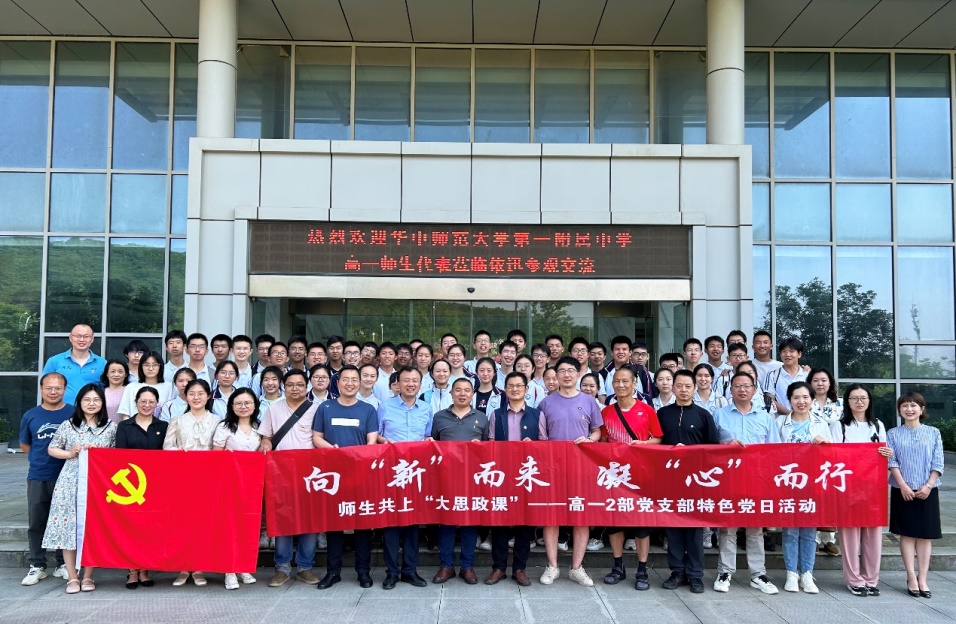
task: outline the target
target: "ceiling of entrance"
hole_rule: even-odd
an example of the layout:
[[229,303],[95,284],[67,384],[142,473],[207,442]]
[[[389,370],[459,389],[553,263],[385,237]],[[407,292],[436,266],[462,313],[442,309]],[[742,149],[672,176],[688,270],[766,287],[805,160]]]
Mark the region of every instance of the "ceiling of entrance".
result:
[[[482,44],[669,45],[705,45],[705,0],[240,0],[239,36],[246,39]],[[807,47],[956,48],[956,0],[747,0],[746,39],[747,46]],[[0,0],[0,35],[50,35],[164,37],[195,38],[198,33],[198,0]]]

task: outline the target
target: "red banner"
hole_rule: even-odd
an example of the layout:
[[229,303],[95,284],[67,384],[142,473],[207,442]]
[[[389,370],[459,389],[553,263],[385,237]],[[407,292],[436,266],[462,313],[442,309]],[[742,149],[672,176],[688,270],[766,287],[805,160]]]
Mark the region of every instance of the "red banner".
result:
[[143,451],[114,449],[91,449],[88,456],[85,525],[81,509],[78,513],[78,527],[83,537],[81,556],[82,564],[96,567],[145,569],[166,571],[255,572],[257,560],[265,457],[260,453],[196,451]]
[[266,510],[269,535],[277,535],[433,523],[457,525],[568,525],[674,527],[679,526],[746,527],[883,526],[887,517],[887,463],[874,444],[773,444],[769,445],[670,447],[528,442],[490,443],[422,442],[334,449],[271,452],[266,465]]

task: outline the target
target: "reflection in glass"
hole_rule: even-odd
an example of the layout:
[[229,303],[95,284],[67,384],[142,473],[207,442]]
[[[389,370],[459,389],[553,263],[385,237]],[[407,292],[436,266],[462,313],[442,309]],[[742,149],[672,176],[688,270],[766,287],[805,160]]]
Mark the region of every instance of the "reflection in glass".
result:
[[475,142],[527,143],[530,139],[530,50],[505,50],[477,49],[475,67]]
[[774,224],[775,239],[787,241],[830,241],[830,188],[829,184],[807,183],[780,183],[775,185]]
[[891,191],[890,184],[837,184],[835,195],[836,227],[836,241],[888,242],[892,239],[890,201]]
[[869,54],[837,53],[835,60],[835,168],[837,178],[888,178],[890,174],[890,115],[889,92],[889,56],[885,54]]
[[[52,337],[48,336],[43,339],[44,351],[47,358],[53,355],[65,352],[67,350],[71,349],[71,345],[68,336],[58,336]],[[90,350],[94,353],[101,354],[102,341],[100,335],[94,334],[94,339]],[[94,327],[94,332],[100,331],[98,327]]]
[[46,164],[48,112],[49,101],[50,43],[44,41],[1,41],[0,46],[0,109],[3,113],[0,117],[0,167],[26,167],[43,168]]
[[923,395],[927,404],[927,413],[931,419],[926,423],[932,426],[937,426],[940,421],[948,421],[956,417],[956,385],[932,384],[926,383],[922,384],[901,384],[901,393],[912,392],[917,392]]
[[829,122],[829,55],[825,53],[776,53],[774,57],[774,171],[776,176],[797,178],[814,177],[822,178],[829,177],[830,151]]
[[706,144],[706,60],[702,53],[694,52],[666,52],[656,51],[655,56],[656,63],[655,76],[655,143],[678,144]]
[[594,143],[649,143],[649,78],[648,53],[644,51],[607,51],[599,50],[595,53],[594,118]]
[[50,220],[50,232],[101,232],[105,231],[106,213],[106,174],[81,174],[53,173],[51,179]]
[[170,243],[167,312],[167,331],[183,327],[184,317],[186,250],[186,239],[171,239]]
[[900,374],[901,378],[920,379],[951,379],[956,378],[956,347],[940,345],[900,345]]
[[470,140],[471,64],[471,51],[461,49],[438,49],[418,48],[416,54],[415,141],[466,142]]
[[47,332],[68,332],[77,322],[84,322],[97,330],[101,327],[103,294],[104,242],[102,238],[74,238],[49,238],[47,273],[47,288],[45,326]]
[[105,168],[107,164],[107,149],[109,94],[110,46],[109,42],[85,42],[61,41],[57,43],[54,96],[53,143],[52,163],[54,167],[75,168]]
[[170,60],[170,46],[165,43],[117,43],[114,95],[113,167],[125,169],[162,170],[167,169]]
[[895,58],[896,68],[895,82],[896,128],[896,175],[901,178],[946,179],[952,177],[950,83],[949,55],[931,55],[897,54]]
[[188,150],[189,138],[196,135],[197,94],[198,76],[198,46],[194,44],[176,44],[175,49],[174,109],[173,128],[173,170],[186,170],[188,166]]
[[753,236],[754,240],[770,240],[770,184],[752,183],[752,208]]
[[139,336],[108,336],[105,341],[105,347],[101,355],[107,359],[122,359],[125,361],[123,350],[132,340],[140,340],[146,343],[149,349],[163,353],[164,347],[162,338],[151,338]]
[[174,175],[172,178],[171,199],[171,216],[170,233],[174,235],[185,235],[187,224],[188,190],[188,177],[184,175]]
[[112,179],[111,206],[111,233],[139,233],[166,234],[166,175],[113,174]]
[[410,50],[406,48],[376,48],[358,47],[356,51],[355,122],[354,139],[359,140],[410,141]]
[[44,223],[45,193],[45,174],[39,173],[0,173],[0,230],[13,231],[42,231]]
[[[776,335],[778,339],[789,336],[800,337],[806,346],[801,363],[816,367],[825,366],[833,371],[832,347],[833,343],[833,320],[830,248],[806,246],[775,246],[775,275]],[[769,317],[764,324],[769,326]]]
[[289,138],[289,118],[291,67],[290,46],[241,45],[237,55],[238,71],[236,98],[236,138],[263,138],[278,139]]
[[753,282],[754,290],[753,313],[753,330],[762,329],[770,331],[771,327],[771,297],[770,252],[770,247],[765,245],[753,245]]
[[298,139],[314,139],[349,140],[350,124],[351,72],[351,47],[326,47],[298,46],[296,50],[295,119],[294,136]]
[[131,238],[113,238],[110,242],[107,309],[107,332],[162,333],[163,309],[157,303],[162,301],[164,284],[165,245],[163,239]]
[[535,132],[535,141],[539,143],[587,143],[589,139],[589,52],[581,50],[537,50],[536,55],[534,122]]
[[36,371],[39,345],[42,259],[43,242],[41,237],[2,236],[0,240],[0,346],[0,371]]
[[[0,377],[0,408],[2,412],[0,419],[5,419],[10,431],[17,432],[21,416],[37,405],[38,378],[35,374],[27,376],[6,376]],[[33,369],[37,368],[35,363]]]
[[891,247],[878,247],[855,246],[851,247],[837,247],[836,256],[837,291],[837,322],[839,361],[839,377],[876,378],[891,378],[895,377],[894,360],[894,328]]
[[883,423],[887,431],[897,425],[897,416],[896,405],[897,393],[895,384],[865,384],[869,389],[871,393],[873,410],[878,419]]
[[752,146],[752,176],[757,177],[770,177],[769,144],[769,54],[764,52],[747,52],[745,56],[745,142]]
[[897,251],[897,310],[899,339],[904,340],[954,340],[954,283],[953,248],[931,247],[899,247]]
[[900,242],[951,242],[953,238],[953,197],[952,186],[948,184],[898,184],[896,188],[897,198],[896,220],[897,226],[897,237]]

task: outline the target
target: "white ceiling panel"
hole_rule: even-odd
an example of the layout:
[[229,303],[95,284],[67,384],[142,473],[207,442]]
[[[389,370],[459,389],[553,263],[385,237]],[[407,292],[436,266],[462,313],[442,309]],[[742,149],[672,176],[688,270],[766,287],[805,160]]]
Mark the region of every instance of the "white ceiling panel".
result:
[[673,0],[645,0],[639,3],[632,0],[608,0],[594,41],[595,45],[651,45],[673,3]]
[[114,35],[121,36],[168,37],[169,33],[140,0],[126,0],[120,3],[113,0],[76,0],[80,4]]
[[559,44],[592,45],[605,5],[605,0],[547,0],[540,2],[534,44]]
[[401,0],[341,0],[347,22],[355,41],[384,42],[411,42],[411,32],[409,28],[408,15],[405,2]]
[[243,39],[290,39],[291,35],[271,0],[240,0],[238,4],[239,31],[238,36]]
[[351,41],[351,35],[340,6],[338,0],[312,0],[306,3],[299,0],[273,0],[284,22],[295,40],[328,41]]
[[411,23],[412,33],[416,42],[463,43],[471,43],[473,39],[472,10],[472,0],[406,0]]
[[929,19],[917,27],[898,43],[898,47],[911,48],[946,48],[950,49],[956,47],[956,2],[949,2]]
[[33,18],[25,12],[11,0],[0,0],[0,31],[6,35],[46,35],[50,32]]
[[[879,0],[813,0],[774,44],[783,47],[791,46],[808,47],[814,46],[825,47],[834,46],[850,29],[878,4]],[[886,44],[892,45],[893,41]]]
[[173,37],[182,38],[198,38],[198,2],[194,0],[141,0],[158,19]]
[[706,44],[706,0],[675,0],[673,5],[654,43],[658,45],[687,45],[702,46]]
[[100,24],[80,5],[74,0],[31,0],[27,2],[20,1],[20,6],[34,19],[40,23],[52,33],[57,35],[106,36],[111,34]]
[[[883,0],[836,43],[842,47],[892,47],[946,4],[948,0]],[[950,30],[955,25],[950,21]]]
[[502,43],[529,44],[533,40],[538,10],[538,0],[474,0],[474,23],[475,43]]
[[745,45],[763,47],[772,45],[812,0],[789,0],[785,3],[778,0],[746,0],[745,19]]

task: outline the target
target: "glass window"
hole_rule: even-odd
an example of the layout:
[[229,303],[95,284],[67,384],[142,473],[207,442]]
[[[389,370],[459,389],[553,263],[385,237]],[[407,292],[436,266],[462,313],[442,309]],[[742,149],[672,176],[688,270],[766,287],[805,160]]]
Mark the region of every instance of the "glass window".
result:
[[956,378],[956,347],[952,346],[932,345],[900,345],[900,377],[911,379],[951,379]]
[[765,245],[754,245],[753,250],[753,270],[754,290],[753,313],[753,330],[764,329],[769,331],[772,326],[771,296],[770,255],[770,247]]
[[663,52],[657,51],[655,55],[655,143],[670,144],[706,144],[706,59],[702,52]]
[[752,176],[757,177],[770,177],[769,149],[769,54],[761,52],[745,53],[745,143],[752,145]]
[[358,47],[356,51],[355,126],[354,139],[359,140],[410,141],[410,50],[406,48],[368,48]]
[[174,235],[185,235],[187,226],[188,188],[188,177],[184,175],[175,175],[172,177],[171,202],[171,220],[170,233]]
[[165,175],[127,174],[113,174],[112,179],[110,227],[111,232],[120,233],[142,233],[165,234],[167,228],[166,223],[167,206],[166,195],[166,187],[167,179]]
[[[71,349],[71,345],[68,336],[58,336],[52,337],[48,336],[44,338],[44,351],[46,359],[53,355],[65,352],[67,350]],[[90,350],[94,353],[101,354],[102,341],[100,336],[95,334],[93,342]],[[94,331],[98,331],[98,328],[94,328]],[[66,332],[70,332],[67,328]]]
[[889,56],[885,54],[865,54],[837,53],[835,60],[835,169],[837,178],[888,178],[890,174]]
[[595,53],[594,118],[594,143],[639,143],[644,144],[649,142],[649,68],[648,53],[643,51],[607,51],[599,50]]
[[41,168],[46,166],[48,113],[49,109],[50,43],[45,41],[0,41],[0,109],[3,113],[0,117],[0,167],[30,167]]
[[896,175],[901,178],[946,179],[952,177],[950,82],[949,55],[925,55],[897,54],[895,58],[896,68],[895,86],[896,122]]
[[895,377],[894,360],[894,335],[892,269],[892,251],[889,246],[881,247],[837,247],[836,256],[837,288],[837,321],[839,360],[839,377],[876,378],[891,378]]
[[198,46],[194,44],[176,44],[175,49],[174,109],[173,130],[173,169],[178,170],[186,170],[188,166],[188,150],[189,138],[196,135],[197,96],[198,80]]
[[829,55],[825,53],[774,53],[774,174],[779,177],[802,178],[812,177],[823,178],[829,177],[830,166],[829,79]]
[[43,242],[41,237],[2,236],[0,240],[0,346],[0,371],[36,371],[38,364],[42,260]]
[[471,75],[471,51],[461,49],[428,49],[418,48],[416,52],[415,141],[456,142],[470,142]]
[[753,236],[754,240],[770,240],[770,185],[766,184],[752,183],[752,210]]
[[0,229],[8,231],[43,231],[44,224],[46,175],[41,173],[0,173]]
[[[926,423],[932,426],[938,426],[941,421],[952,420],[956,415],[956,385],[932,384],[903,384],[900,392],[917,392],[923,395],[926,401],[927,407],[926,411],[930,418]],[[944,446],[946,441],[951,436],[944,436]],[[894,402],[894,418],[896,417],[895,406]],[[946,450],[954,450],[947,447]]]
[[106,213],[106,174],[88,174],[54,173],[51,178],[50,232],[101,232],[105,231]]
[[899,339],[904,340],[954,340],[954,283],[953,248],[931,247],[898,247],[897,309]]
[[163,170],[167,169],[169,115],[170,45],[163,43],[117,43],[114,94],[113,167],[125,169]]
[[589,101],[590,97],[589,78],[589,52],[579,50],[537,50],[536,55],[534,120],[535,141],[541,143],[587,143],[589,139]]
[[165,244],[163,239],[129,238],[112,238],[110,244],[107,314],[107,332],[162,333],[163,308],[157,303],[162,301],[164,286]]
[[530,50],[505,50],[477,49],[475,66],[475,142],[526,143],[530,141]]
[[896,406],[897,393],[895,384],[866,384],[870,390],[872,397],[872,404],[874,412],[877,417],[884,425],[887,431],[897,425],[897,417]]
[[824,366],[833,371],[832,347],[833,343],[833,319],[830,247],[796,246],[775,246],[775,276],[776,334],[777,338],[789,336],[800,337],[806,346],[801,363],[816,367]]
[[891,187],[887,184],[837,184],[835,194],[836,230],[836,240],[841,241],[888,242],[892,240],[891,223]]
[[47,289],[45,327],[47,332],[68,332],[77,322],[84,322],[98,331],[101,326],[103,296],[104,242],[103,238],[51,238],[49,242],[47,272]]
[[289,138],[289,127],[291,79],[290,46],[241,45],[237,57],[238,70],[236,99],[236,138],[263,138],[278,139]]
[[295,116],[294,137],[300,139],[348,140],[350,131],[351,83],[351,47],[324,47],[296,46],[295,102]]
[[54,167],[71,168],[107,168],[107,149],[110,65],[110,44],[106,42],[82,42],[62,41],[57,43],[54,95],[53,146],[52,162]]
[[184,317],[186,251],[186,239],[172,239],[170,243],[167,313],[167,331],[183,327]]
[[952,186],[948,184],[898,184],[896,188],[897,198],[896,211],[897,237],[900,242],[951,242],[953,238],[953,199]]
[[151,338],[139,336],[108,336],[105,341],[105,347],[101,355],[107,359],[121,359],[125,361],[123,350],[132,340],[140,340],[146,343],[149,349],[164,354],[165,359],[164,347],[162,338]]
[[[38,385],[38,379],[36,375],[28,376],[6,376],[0,377],[0,407],[2,411],[0,417],[6,421],[10,430],[18,435],[20,419],[25,412],[37,405]],[[10,448],[16,448],[18,444],[11,439]]]
[[774,220],[775,239],[786,241],[830,241],[830,184],[806,183],[779,183],[775,185]]

